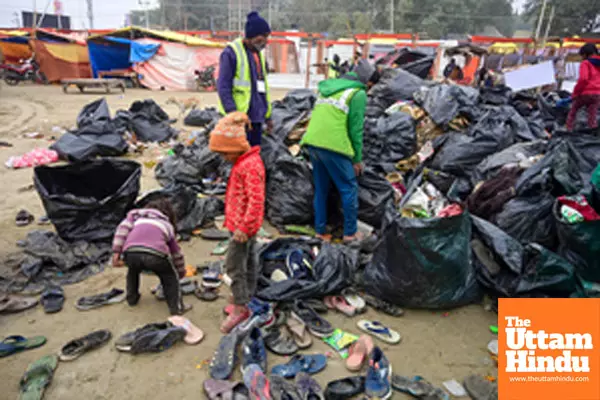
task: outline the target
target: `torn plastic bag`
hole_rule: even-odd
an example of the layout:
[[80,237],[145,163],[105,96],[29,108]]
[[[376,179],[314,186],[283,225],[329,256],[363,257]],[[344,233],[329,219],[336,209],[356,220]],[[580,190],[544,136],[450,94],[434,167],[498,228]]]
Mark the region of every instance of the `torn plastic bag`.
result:
[[50,146],[50,149],[55,150],[59,155],[61,159],[72,161],[85,161],[100,156],[107,157],[124,155],[127,151],[128,147],[127,143],[121,134],[117,133],[110,133],[98,135],[88,134],[79,134],[68,132],[60,137],[57,141]]
[[[528,165],[528,160],[532,157],[541,155],[545,153],[548,145],[547,141],[538,140],[533,142],[517,143],[497,153],[491,155],[482,161],[475,169],[473,175],[473,184],[482,181],[486,181],[493,178],[502,167],[512,165]],[[533,159],[530,164],[534,164]]]
[[277,159],[267,171],[266,194],[266,215],[268,220],[281,231],[284,225],[293,224],[298,225],[313,224],[314,220],[313,200],[314,194],[314,187],[310,162],[300,159],[293,158],[288,154]]
[[504,206],[501,212],[497,214],[493,220],[497,226],[513,238],[524,244],[529,243],[537,243],[548,249],[553,250],[557,249],[558,241],[556,227],[552,213],[555,199],[551,194],[542,194],[529,197],[518,197],[508,201]]
[[414,154],[416,150],[416,134],[414,122],[410,115],[402,112],[398,112],[388,116],[381,116],[377,121],[375,127],[365,131],[364,140],[364,150],[363,148],[365,162],[370,165],[381,165],[383,170],[393,170],[395,163]]
[[183,123],[188,126],[201,127],[214,127],[218,121],[221,117],[220,113],[214,108],[206,108],[202,110],[196,109],[191,110],[185,118]]
[[537,244],[530,244],[522,245],[499,228],[488,222],[473,216],[473,262],[476,269],[479,282],[497,297],[584,297],[584,291],[581,280],[574,268],[568,261]]
[[166,158],[158,163],[155,169],[155,176],[161,186],[166,187],[176,184],[194,185],[197,192],[202,191],[202,178],[213,178],[220,177],[225,180],[229,177],[230,165],[224,161],[218,153],[211,152],[209,148],[203,143],[203,140],[198,140],[188,147],[178,143],[173,149],[175,154]]
[[[600,283],[600,221],[585,221],[573,224],[563,221],[560,212],[560,202],[557,201],[553,208],[554,221],[557,227],[559,242],[559,254],[573,264],[582,278],[588,281]],[[588,201],[591,196],[587,195]]]
[[189,187],[178,185],[146,193],[135,205],[136,208],[143,208],[151,201],[163,198],[167,198],[173,206],[177,220],[177,232],[181,235],[183,239],[188,239],[194,230],[202,227],[214,221],[215,217],[224,214],[224,201],[218,198],[212,197],[198,198],[196,191]]
[[381,241],[376,248],[371,262],[365,269],[364,280],[366,291],[375,297],[399,306],[433,309],[445,309],[469,304],[480,300],[481,296],[474,269],[471,264],[470,244],[471,224],[468,212],[458,216],[445,218],[419,219],[402,218],[398,213],[386,225]]
[[91,125],[97,124],[102,125],[107,122],[111,119],[109,107],[104,97],[86,105],[80,112],[77,118],[77,126],[80,128]]
[[111,241],[116,228],[133,205],[140,189],[141,166],[137,162],[113,159],[104,159],[53,167],[41,166],[34,168],[34,183],[47,214],[61,238],[67,241]]
[[[327,295],[339,293],[345,288],[352,284],[352,279],[358,266],[358,252],[341,245],[323,243],[319,241],[294,238],[279,238],[262,248],[257,255],[257,262],[260,267],[261,272],[258,284],[257,296],[262,299],[270,301],[293,301],[298,299],[321,298]],[[287,253],[292,249],[304,250],[307,254],[313,254],[313,248],[321,245],[317,256],[312,263],[314,279],[290,279],[280,282],[274,282],[270,280],[270,274],[272,270],[269,266],[269,260],[284,266]]]
[[168,114],[153,100],[148,99],[143,101],[135,101],[131,106],[129,110],[131,114],[131,129],[135,134],[137,139],[143,142],[163,142],[177,136],[177,131],[170,126]]
[[434,85],[436,86],[425,87],[414,94],[414,101],[421,106],[438,126],[445,127],[455,118],[460,114],[467,116],[472,120],[479,115],[479,110],[477,106],[479,98],[479,91],[475,89],[464,86],[452,85]]

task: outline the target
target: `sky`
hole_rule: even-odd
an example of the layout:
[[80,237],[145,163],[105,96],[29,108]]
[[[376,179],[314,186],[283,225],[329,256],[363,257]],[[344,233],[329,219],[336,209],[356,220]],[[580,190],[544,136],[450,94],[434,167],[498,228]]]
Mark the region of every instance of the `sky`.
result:
[[[125,16],[131,9],[142,9],[137,0],[94,0],[94,28],[98,29],[107,28],[117,28],[123,26],[125,20]],[[29,11],[33,11],[33,4],[36,3],[37,12],[42,12],[46,6],[46,4],[50,4],[48,8],[48,13],[54,13],[53,2],[48,0],[0,0],[0,27],[15,27],[15,12],[19,17],[22,10]],[[87,14],[87,4],[86,0],[61,0],[63,5],[63,15],[67,15],[71,17],[71,24],[73,29],[82,29],[89,28]],[[514,2],[516,9],[520,10],[526,0],[515,0]],[[155,0],[142,0],[143,3],[148,2],[156,7],[158,2]]]

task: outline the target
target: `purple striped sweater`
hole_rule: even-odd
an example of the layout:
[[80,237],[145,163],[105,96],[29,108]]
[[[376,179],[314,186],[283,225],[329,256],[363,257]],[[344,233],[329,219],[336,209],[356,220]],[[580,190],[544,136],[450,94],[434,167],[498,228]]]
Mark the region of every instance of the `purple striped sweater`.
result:
[[127,216],[118,226],[114,236],[112,248],[113,253],[120,255],[128,249],[134,247],[142,247],[157,251],[166,255],[170,255],[180,277],[185,276],[185,263],[183,255],[177,242],[174,228],[167,217],[162,213],[155,209],[136,209],[129,212]]

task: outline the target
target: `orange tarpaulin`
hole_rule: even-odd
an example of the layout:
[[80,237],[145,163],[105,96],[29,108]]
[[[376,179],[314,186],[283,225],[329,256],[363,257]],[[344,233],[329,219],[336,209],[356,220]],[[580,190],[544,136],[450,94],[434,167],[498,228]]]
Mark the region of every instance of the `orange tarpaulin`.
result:
[[87,47],[74,43],[49,43],[38,40],[31,40],[30,43],[35,52],[36,60],[40,66],[40,69],[51,83],[65,79],[82,78],[92,78]]
[[32,52],[30,46],[26,44],[15,43],[0,41],[0,46],[1,50],[4,55],[6,63],[13,64],[18,64],[20,59],[28,59],[32,56]]

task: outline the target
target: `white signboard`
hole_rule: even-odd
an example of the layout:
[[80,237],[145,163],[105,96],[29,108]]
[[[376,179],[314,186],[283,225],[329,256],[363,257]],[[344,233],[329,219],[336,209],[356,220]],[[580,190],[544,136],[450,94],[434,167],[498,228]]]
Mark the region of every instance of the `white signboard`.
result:
[[554,65],[552,61],[548,61],[534,65],[523,67],[513,71],[507,72],[504,75],[506,85],[514,91],[519,91],[556,83]]

